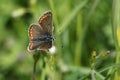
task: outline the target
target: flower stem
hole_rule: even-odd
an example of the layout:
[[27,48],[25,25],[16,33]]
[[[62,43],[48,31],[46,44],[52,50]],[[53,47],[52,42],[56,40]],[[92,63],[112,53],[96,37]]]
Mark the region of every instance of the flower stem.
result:
[[40,53],[37,53],[33,55],[34,64],[33,67],[33,75],[32,78],[33,76],[32,80],[36,80],[36,66],[38,61],[40,57]]

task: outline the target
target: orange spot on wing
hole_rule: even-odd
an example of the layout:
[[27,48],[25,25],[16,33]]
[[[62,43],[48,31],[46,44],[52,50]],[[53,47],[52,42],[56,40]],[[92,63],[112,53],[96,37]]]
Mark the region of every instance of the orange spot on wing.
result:
[[30,32],[30,38],[33,39],[33,35],[32,31],[33,27],[31,27]]
[[52,14],[49,13],[45,14],[45,15],[41,17],[40,22],[41,24],[43,20],[49,16],[52,16],[50,15]]
[[30,44],[30,48],[32,51],[33,45],[33,43]]

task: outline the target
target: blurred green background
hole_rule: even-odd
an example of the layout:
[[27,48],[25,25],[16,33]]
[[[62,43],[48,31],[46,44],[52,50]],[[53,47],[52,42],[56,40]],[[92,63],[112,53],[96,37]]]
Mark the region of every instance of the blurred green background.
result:
[[[55,54],[58,58],[55,59],[54,64],[57,67],[54,69],[55,73],[51,70],[50,74],[47,74],[49,77],[52,73],[57,76],[55,76],[55,80],[91,80],[90,73],[90,62],[91,54],[94,49],[96,49],[97,53],[97,55],[101,52],[108,50],[114,52],[114,43],[112,35],[112,27],[111,23],[112,11],[112,0],[1,0],[0,3],[0,80],[32,80],[32,76],[33,60],[32,55],[27,51],[27,47],[29,42],[28,33],[28,29],[30,24],[35,23],[37,24],[39,17],[45,12],[49,10],[51,10],[53,14],[53,20],[54,30],[53,34],[56,39],[53,45],[56,47],[56,54]],[[114,56],[113,54],[105,57],[97,61],[96,70],[98,75],[97,80],[101,80],[105,79],[109,72],[109,70],[105,68],[108,66],[107,68],[114,63]],[[37,68],[37,80],[41,80],[40,75],[42,74],[41,69],[42,61],[41,59],[38,63]],[[48,79],[51,80],[53,79]]]

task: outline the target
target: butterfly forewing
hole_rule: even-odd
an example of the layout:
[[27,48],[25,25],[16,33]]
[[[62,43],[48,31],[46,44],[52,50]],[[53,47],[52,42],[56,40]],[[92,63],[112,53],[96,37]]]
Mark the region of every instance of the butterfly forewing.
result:
[[51,35],[52,35],[52,13],[50,12],[46,12],[46,13],[42,15],[38,22],[39,22],[39,23],[45,32],[46,32]]
[[31,41],[36,39],[37,38],[43,33],[43,29],[38,25],[32,24],[29,29],[29,32],[28,33]]

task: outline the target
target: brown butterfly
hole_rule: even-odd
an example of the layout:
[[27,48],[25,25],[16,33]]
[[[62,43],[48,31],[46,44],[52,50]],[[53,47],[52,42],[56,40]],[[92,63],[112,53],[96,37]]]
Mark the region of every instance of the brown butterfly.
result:
[[44,13],[40,18],[38,21],[39,25],[34,24],[30,25],[29,30],[28,28],[28,33],[30,40],[29,46],[28,47],[28,51],[30,51],[30,52],[36,49],[43,50],[47,50],[52,47],[52,43],[54,39],[52,36],[52,26],[53,28],[52,21],[52,12],[48,11],[49,12]]

